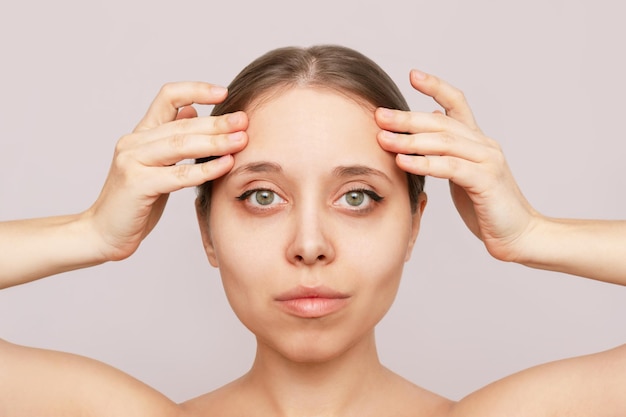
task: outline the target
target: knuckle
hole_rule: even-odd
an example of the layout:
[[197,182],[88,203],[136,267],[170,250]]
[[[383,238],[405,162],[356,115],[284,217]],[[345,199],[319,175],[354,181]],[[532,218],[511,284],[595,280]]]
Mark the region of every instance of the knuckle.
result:
[[193,165],[187,164],[179,164],[181,165],[176,165],[172,167],[173,169],[174,176],[182,182],[186,182],[184,181],[190,176]]
[[431,114],[433,126],[431,127],[434,129],[441,132],[446,132],[451,126],[451,121],[449,116],[444,113],[440,112],[436,112]]
[[495,152],[494,159],[499,166],[506,164],[506,159],[502,151],[498,150]]
[[461,90],[455,87],[448,85],[448,87],[445,91],[445,93],[451,102],[458,103],[465,103],[466,101],[465,93]]
[[436,122],[439,126],[444,126],[448,124],[448,118],[449,118],[445,113],[441,112],[434,112],[436,113],[432,113],[432,118],[433,116]]
[[213,119],[213,126],[216,131],[228,131],[230,126],[230,120],[234,117],[229,114],[223,114],[225,115],[215,116],[215,119]]
[[180,133],[176,133],[168,139],[169,145],[172,148],[179,153],[181,153],[186,148],[188,141],[188,136],[184,134]]
[[159,92],[158,96],[168,97],[172,96],[176,88],[176,83],[172,82],[168,82],[164,84],[163,84]]
[[132,148],[130,145],[128,137],[124,137],[118,141],[115,147],[114,153],[113,160],[114,165],[118,167],[125,167],[130,165],[133,158],[132,152]]
[[402,129],[406,133],[412,132],[419,129],[420,123],[419,119],[413,112],[402,111],[397,114],[396,118],[396,122],[397,128]]
[[485,137],[485,141],[487,144],[489,146],[499,152],[502,153],[502,148],[499,142],[491,138],[487,137]]
[[414,115],[412,112],[408,111],[400,111],[398,114],[398,120],[405,124],[410,124],[414,122]]
[[443,148],[442,150],[446,151],[452,148],[453,147],[456,140],[455,136],[447,132],[445,132],[440,135],[440,138],[441,144]]
[[447,163],[447,167],[449,171],[450,174],[452,175],[458,171],[459,167],[459,160],[456,158],[446,158]]
[[135,169],[136,163],[136,159],[132,151],[125,150],[120,152],[116,153],[113,159],[113,165],[116,169],[122,176],[126,176],[130,170]]
[[225,135],[212,135],[207,137],[207,144],[213,152],[220,152],[224,150],[224,148],[228,146],[226,141],[223,139],[225,139]]
[[117,153],[122,152],[128,148],[131,142],[132,144],[133,140],[131,133],[126,135],[122,136],[117,142],[115,146],[115,152]]
[[126,135],[120,138],[116,144],[112,164],[113,166],[121,177],[125,178],[129,176],[128,172],[133,169],[137,162],[137,153],[135,149],[135,141],[132,135]]
[[460,102],[464,103],[467,101],[465,93],[461,90],[453,87],[452,92],[453,99],[458,102]]
[[493,162],[490,165],[499,167],[506,164],[506,160],[501,148],[499,144],[494,142],[494,144],[488,149],[487,154],[485,160]]
[[175,121],[175,129],[174,129],[177,133],[184,132],[189,132],[193,130],[194,122],[195,118],[183,118]]
[[128,165],[130,159],[131,159],[127,152],[125,151],[116,152],[116,153],[113,161],[116,166],[124,166]]
[[204,163],[199,165],[200,171],[201,171],[203,176],[207,176],[211,174],[213,171],[213,164],[209,163]]

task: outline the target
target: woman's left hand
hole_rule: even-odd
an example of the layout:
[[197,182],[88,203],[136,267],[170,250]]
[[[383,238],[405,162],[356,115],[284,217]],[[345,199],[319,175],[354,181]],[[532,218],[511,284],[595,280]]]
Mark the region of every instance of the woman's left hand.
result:
[[534,221],[540,216],[530,205],[522,194],[508,166],[498,143],[484,135],[477,125],[462,92],[436,77],[413,70],[410,75],[411,84],[417,90],[433,98],[445,110],[431,113],[402,111],[379,108],[375,114],[376,121],[382,130],[378,136],[379,145],[387,151],[395,153],[398,166],[409,173],[440,178],[449,180],[452,198],[457,209],[469,229],[484,242],[488,251],[497,259],[515,261],[523,251],[523,238],[532,229]]

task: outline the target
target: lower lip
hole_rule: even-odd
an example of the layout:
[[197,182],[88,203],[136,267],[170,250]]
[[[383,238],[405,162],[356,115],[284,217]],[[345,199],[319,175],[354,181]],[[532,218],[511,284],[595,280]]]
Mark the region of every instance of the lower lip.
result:
[[279,301],[279,303],[284,310],[293,315],[304,318],[318,318],[329,315],[338,311],[344,307],[348,303],[348,298],[324,298],[319,297],[315,298],[301,298]]

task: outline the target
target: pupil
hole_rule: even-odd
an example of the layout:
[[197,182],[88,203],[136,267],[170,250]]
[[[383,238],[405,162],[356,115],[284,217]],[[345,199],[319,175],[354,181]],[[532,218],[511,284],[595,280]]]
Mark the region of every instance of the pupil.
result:
[[363,193],[358,191],[354,191],[347,194],[346,199],[348,203],[349,204],[353,206],[357,206],[361,204],[362,203],[364,199],[364,195]]
[[274,193],[270,191],[258,191],[256,194],[256,200],[259,204],[263,205],[267,205],[272,203],[274,199]]

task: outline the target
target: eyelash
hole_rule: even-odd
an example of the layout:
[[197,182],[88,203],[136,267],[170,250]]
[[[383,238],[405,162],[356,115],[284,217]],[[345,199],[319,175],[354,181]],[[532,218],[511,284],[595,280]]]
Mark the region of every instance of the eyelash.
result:
[[269,188],[257,188],[251,189],[246,191],[236,198],[238,200],[246,203],[256,210],[270,210],[274,205],[266,206],[259,204],[253,204],[250,199],[255,193],[263,192],[267,192],[272,194],[275,196],[270,203],[273,203],[276,197],[283,201],[285,200],[275,191]]
[[[381,202],[384,198],[372,190],[365,188],[353,188],[343,194],[337,201],[345,200],[348,195],[352,193],[364,193],[365,197],[370,199],[369,204],[366,205],[366,207],[352,206],[351,210],[357,213],[366,213],[372,210],[372,204],[376,204]],[[364,204],[366,201],[364,199]]]
[[[256,210],[269,210],[276,204],[273,204],[276,197],[284,202],[284,199],[275,191],[269,188],[254,188],[246,191],[237,197],[236,198],[238,201],[245,202]],[[340,198],[336,201],[338,202],[343,200],[348,206],[349,204],[346,200],[347,196],[352,193],[364,193],[364,199],[361,204],[366,203],[366,207],[355,206],[351,206],[350,210],[356,213],[365,213],[372,210],[371,204],[375,204],[380,203],[384,198],[372,190],[365,188],[354,188],[342,194]],[[267,192],[273,194],[274,198],[271,200],[269,205],[265,206],[257,201],[258,205],[254,203],[249,199],[258,192]]]

